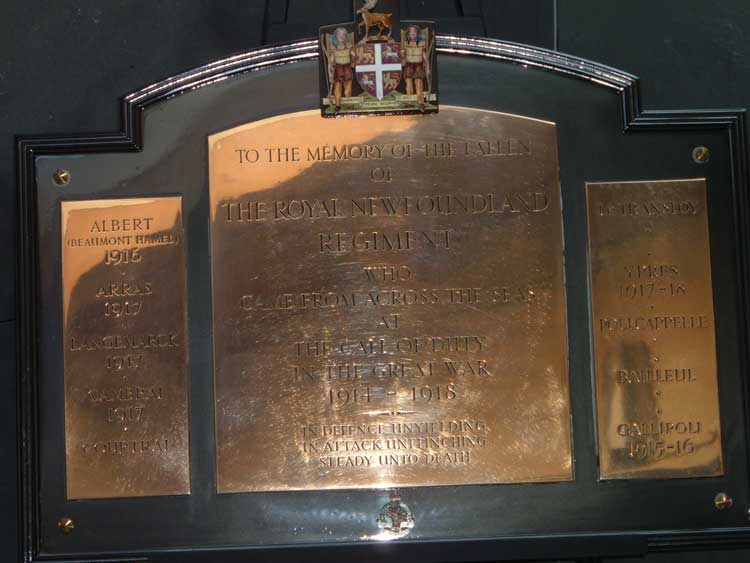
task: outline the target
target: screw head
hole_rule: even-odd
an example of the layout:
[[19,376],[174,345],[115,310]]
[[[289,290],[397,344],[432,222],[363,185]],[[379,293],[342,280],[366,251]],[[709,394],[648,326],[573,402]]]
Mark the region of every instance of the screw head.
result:
[[719,492],[715,497],[714,501],[715,505],[718,510],[725,510],[731,508],[733,505],[733,500],[730,496],[723,492]]
[[70,180],[70,171],[59,169],[54,172],[52,176],[53,180],[57,185],[62,186],[67,185]]
[[75,526],[73,520],[69,517],[62,517],[58,522],[58,526],[64,534],[70,534],[73,530]]
[[703,146],[698,146],[693,149],[692,153],[692,157],[695,163],[699,164],[703,164],[707,163],[710,159],[710,151],[707,147]]

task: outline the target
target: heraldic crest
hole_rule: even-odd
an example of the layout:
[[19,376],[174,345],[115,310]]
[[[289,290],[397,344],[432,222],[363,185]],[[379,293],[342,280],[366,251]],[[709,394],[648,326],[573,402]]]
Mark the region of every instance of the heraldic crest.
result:
[[438,111],[437,73],[434,22],[400,21],[399,0],[354,0],[355,23],[351,24],[332,25],[321,28],[319,37],[320,51],[320,74],[321,110],[324,117],[359,114],[433,113]]

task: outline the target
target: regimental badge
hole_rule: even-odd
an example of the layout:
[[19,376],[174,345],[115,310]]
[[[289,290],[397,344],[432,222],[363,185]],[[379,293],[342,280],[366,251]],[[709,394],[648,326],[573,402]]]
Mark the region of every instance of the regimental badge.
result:
[[390,501],[382,507],[377,522],[378,527],[382,530],[383,535],[381,539],[394,539],[406,536],[414,528],[415,522],[411,509],[405,503],[401,502],[401,498],[397,493],[391,496]]
[[356,19],[354,23],[322,27],[319,35],[321,109],[323,117],[334,117],[348,115],[362,115],[424,113],[438,112],[438,90],[435,39],[435,24],[431,22],[400,21],[400,0],[354,0],[354,9]]

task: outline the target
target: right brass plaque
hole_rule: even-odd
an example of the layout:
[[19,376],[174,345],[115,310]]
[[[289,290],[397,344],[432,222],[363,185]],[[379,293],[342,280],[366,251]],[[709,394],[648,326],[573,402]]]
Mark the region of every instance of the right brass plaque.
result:
[[322,119],[318,111],[287,115],[241,126],[209,137],[217,463],[217,486],[220,493],[287,490],[560,481],[572,479],[562,228],[556,133],[553,123],[484,111],[450,107],[433,116],[400,116],[365,119]]
[[723,473],[714,319],[705,179],[689,180],[587,184],[593,343],[598,421],[600,472],[601,479],[666,478],[715,476]]

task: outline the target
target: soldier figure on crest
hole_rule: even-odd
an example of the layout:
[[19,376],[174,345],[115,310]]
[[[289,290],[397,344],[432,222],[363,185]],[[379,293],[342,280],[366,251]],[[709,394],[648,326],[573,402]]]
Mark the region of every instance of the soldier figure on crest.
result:
[[404,76],[406,84],[406,91],[407,95],[414,95],[416,85],[416,95],[420,109],[424,109],[424,80],[426,80],[429,72],[429,60],[427,52],[427,43],[421,29],[416,24],[412,24],[407,27],[403,51],[403,56],[405,61],[404,70]]
[[338,27],[334,32],[331,38],[330,45],[330,53],[328,57],[329,63],[329,73],[330,81],[333,86],[335,103],[335,111],[339,112],[341,107],[342,90],[344,97],[350,98],[352,94],[352,84],[354,76],[353,67],[353,60],[354,54],[353,47],[349,32],[343,27]]

